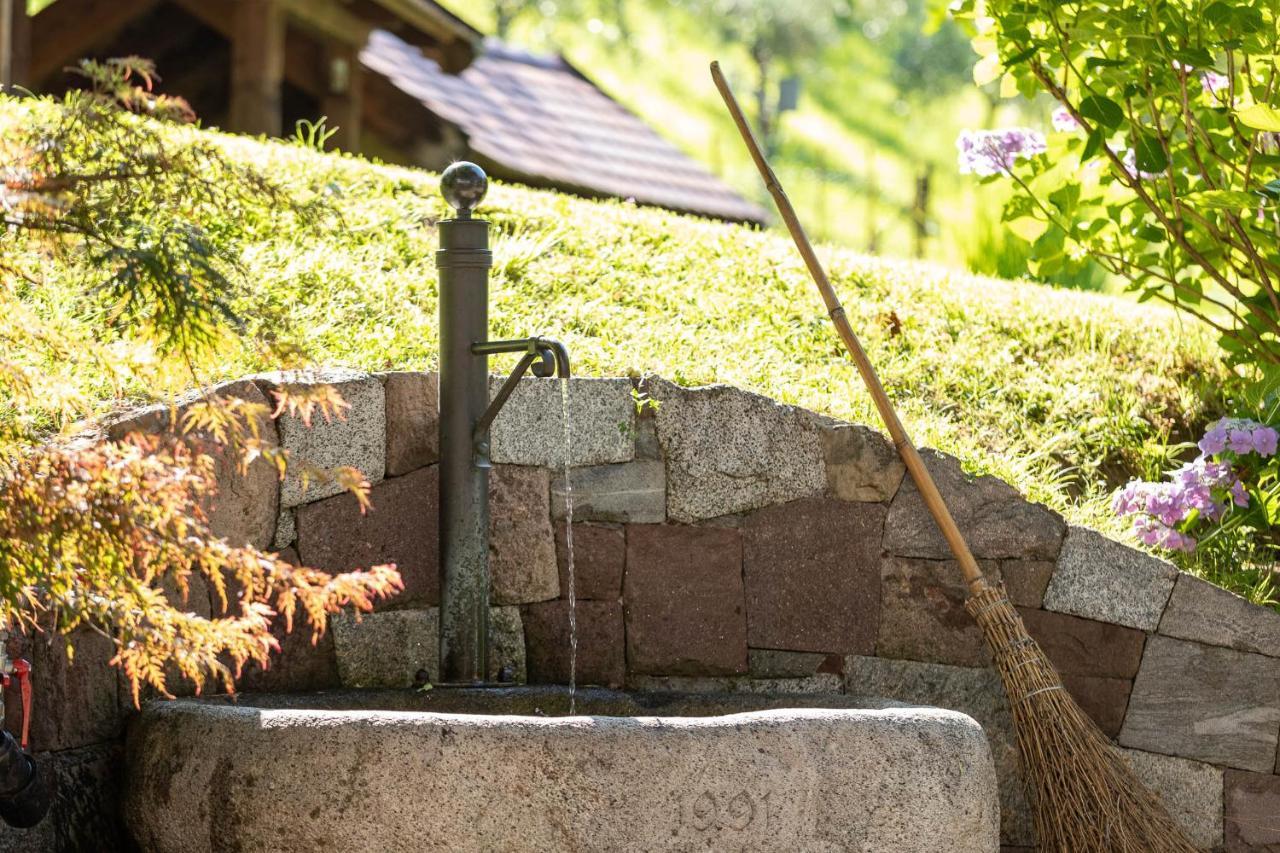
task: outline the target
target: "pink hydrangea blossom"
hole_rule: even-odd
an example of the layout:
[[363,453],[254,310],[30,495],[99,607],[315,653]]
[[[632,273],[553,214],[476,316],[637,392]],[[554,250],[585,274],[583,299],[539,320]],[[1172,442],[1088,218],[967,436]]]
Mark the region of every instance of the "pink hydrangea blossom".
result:
[[983,177],[1009,173],[1018,159],[1027,159],[1048,150],[1044,135],[1030,128],[1006,128],[1001,130],[962,131],[957,138],[958,161],[961,174],[976,174]]
[[1168,550],[1188,552],[1194,551],[1197,541],[1192,537],[1151,518],[1144,517],[1135,520],[1135,532],[1139,540],[1148,546],[1164,548]]
[[1216,96],[1224,96],[1228,93],[1230,86],[1230,78],[1215,71],[1210,70],[1202,73],[1200,78],[1202,89],[1204,93]]
[[1064,106],[1059,106],[1053,110],[1051,117],[1051,122],[1055,131],[1060,132],[1074,132],[1081,129],[1081,125],[1072,114],[1070,110]]
[[1211,425],[1197,445],[1203,454],[1216,455],[1229,450],[1233,453],[1240,455],[1255,453],[1263,457],[1274,456],[1277,450],[1277,440],[1280,436],[1275,428],[1250,419],[1236,418],[1223,418]]

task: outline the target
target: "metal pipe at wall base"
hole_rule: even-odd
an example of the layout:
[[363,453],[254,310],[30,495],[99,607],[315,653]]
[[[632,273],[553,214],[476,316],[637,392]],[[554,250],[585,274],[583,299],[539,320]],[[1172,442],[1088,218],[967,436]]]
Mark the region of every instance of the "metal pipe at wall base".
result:
[[487,355],[472,352],[473,344],[488,339],[488,272],[493,259],[488,249],[488,222],[463,217],[438,223],[441,250],[437,252],[440,288],[440,590],[440,682],[471,684],[484,682],[488,671],[489,567],[488,463],[476,457],[473,430],[489,404]]
[[52,803],[54,791],[53,778],[47,766],[42,766],[23,750],[8,731],[0,731],[0,820],[11,826],[24,829],[36,826],[44,817]]

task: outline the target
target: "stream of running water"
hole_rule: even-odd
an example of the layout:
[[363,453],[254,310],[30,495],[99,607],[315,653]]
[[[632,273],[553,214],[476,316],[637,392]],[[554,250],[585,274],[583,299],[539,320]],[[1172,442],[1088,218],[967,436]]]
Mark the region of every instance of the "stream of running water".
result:
[[564,482],[566,563],[569,633],[569,716],[576,715],[576,676],[577,638],[575,576],[573,527],[573,498],[571,477],[572,448],[570,418],[570,388],[568,379],[562,378],[560,382],[564,441]]

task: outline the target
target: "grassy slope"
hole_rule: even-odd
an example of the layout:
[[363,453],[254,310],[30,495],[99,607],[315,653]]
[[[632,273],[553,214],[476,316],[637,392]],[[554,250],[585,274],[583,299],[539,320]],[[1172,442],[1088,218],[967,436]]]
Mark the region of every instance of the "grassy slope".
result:
[[[1102,477],[1152,470],[1168,432],[1202,424],[1223,380],[1208,338],[1159,309],[1101,296],[966,275],[935,266],[881,260],[827,247],[831,275],[916,440],[956,453],[975,471],[995,473],[1075,518],[1108,523],[1098,499]],[[836,416],[875,424],[874,412],[842,354],[795,251],[785,237],[618,203],[600,203],[501,185],[492,190],[482,212],[496,224],[492,317],[494,336],[546,333],[566,340],[580,373],[598,375],[655,372],[686,383],[728,382]],[[323,229],[302,228],[290,218],[263,210],[244,259],[249,285],[271,308],[270,331],[300,339],[316,362],[373,369],[432,366],[437,348],[434,221],[445,212],[432,174],[317,153],[294,146],[220,136],[236,155],[256,163],[300,194],[319,190],[331,196],[343,220]],[[74,315],[84,275],[75,269],[45,269],[41,304],[69,326],[94,327]],[[226,378],[268,367],[257,352],[233,342],[207,378]],[[107,393],[108,384],[87,365],[68,368],[68,380],[93,396]],[[0,119],[21,120],[20,108],[0,100]]]

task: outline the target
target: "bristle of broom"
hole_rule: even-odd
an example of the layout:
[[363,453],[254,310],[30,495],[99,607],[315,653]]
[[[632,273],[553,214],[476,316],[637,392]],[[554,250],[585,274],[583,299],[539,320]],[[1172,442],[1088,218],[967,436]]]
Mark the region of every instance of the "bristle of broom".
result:
[[1197,850],[1156,796],[1137,779],[1128,764],[1064,689],[1057,672],[1028,631],[1000,585],[991,585],[970,597],[965,606],[981,627],[992,652],[1010,703],[1025,781],[1032,804],[1035,831],[1041,853],[1193,853]]

